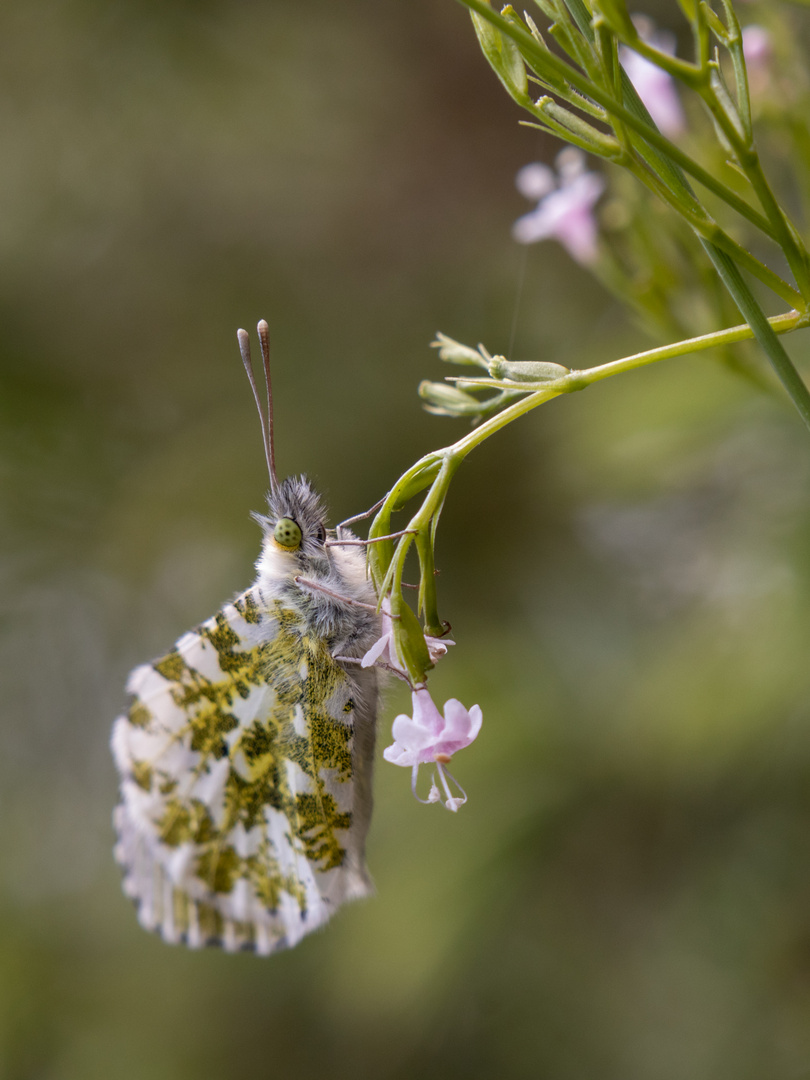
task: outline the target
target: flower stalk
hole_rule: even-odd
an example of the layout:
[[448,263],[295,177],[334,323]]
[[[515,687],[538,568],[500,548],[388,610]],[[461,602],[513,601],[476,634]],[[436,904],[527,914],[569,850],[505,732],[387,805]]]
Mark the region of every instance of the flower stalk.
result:
[[[434,552],[437,524],[453,477],[469,453],[502,429],[546,402],[565,394],[581,391],[598,382],[665,360],[731,345],[754,338],[755,330],[747,323],[629,355],[588,369],[566,370],[556,378],[534,381],[524,379],[499,379],[488,376],[452,377],[453,381],[471,390],[503,389],[518,398],[499,413],[485,420],[457,441],[424,457],[407,471],[387,494],[372,523],[368,539],[387,536],[392,532],[392,516],[421,491],[427,492],[420,506],[407,523],[399,539],[370,544],[368,548],[369,569],[379,597],[391,597],[392,611],[401,613],[408,606],[402,594],[402,581],[408,555],[412,546],[416,548],[421,572],[418,611],[425,619],[424,632],[415,620],[409,632],[420,637],[424,633],[440,637],[448,629],[439,616],[434,569]],[[769,333],[779,343],[778,336],[810,325],[810,313],[800,314],[796,310],[766,319],[767,329],[757,328],[762,337]],[[412,648],[406,669],[412,686],[424,683],[433,661],[417,648]]]
[[[787,354],[780,337],[810,325],[810,255],[765,173],[755,140],[743,30],[729,0],[722,0],[722,17],[704,0],[678,0],[693,37],[693,59],[684,59],[644,21],[630,16],[624,0],[535,0],[550,24],[543,32],[528,15],[521,17],[511,5],[496,13],[487,0],[460,0],[470,13],[483,52],[509,95],[531,118],[524,122],[557,136],[572,147],[557,157],[557,172],[539,163],[520,170],[518,188],[537,205],[515,223],[513,237],[523,244],[556,239],[574,259],[627,299],[630,305],[680,337],[668,344],[577,371],[545,358],[520,362],[463,345],[440,333],[434,343],[442,360],[467,369],[440,382],[422,381],[418,391],[429,412],[471,421],[475,426],[460,439],[419,459],[393,486],[373,517],[367,563],[383,610],[385,631],[375,649],[413,687],[414,718],[398,717],[388,759],[415,767],[418,741],[436,767],[450,810],[458,799],[450,793],[444,751],[424,733],[443,730],[458,702],[442,718],[424,685],[448,626],[441,618],[435,575],[435,544],[439,519],[454,475],[469,453],[497,432],[546,402],[607,379],[663,360],[714,349],[725,355],[741,341],[756,341],[810,431],[810,392]],[[607,181],[621,169],[629,179],[639,216],[648,219],[638,228],[615,226],[648,252],[643,274],[633,274],[610,247],[596,214],[608,218],[612,184]],[[672,245],[685,270],[658,250],[662,229],[651,248],[648,234],[656,232],[658,206],[670,213]],[[685,131],[690,114],[681,98],[693,94],[711,117],[707,140]],[[745,275],[759,282],[790,309],[768,318]],[[416,615],[405,600],[403,578],[413,552],[420,571]],[[790,272],[785,277],[761,258],[762,240],[779,251]],[[595,173],[585,169],[585,152],[605,161],[611,173]],[[395,529],[393,516],[421,496],[402,531]],[[679,285],[688,315],[682,319],[670,297]],[[806,129],[800,123],[796,142],[807,150]],[[434,779],[427,802],[442,798]],[[746,322],[734,326],[736,309]]]

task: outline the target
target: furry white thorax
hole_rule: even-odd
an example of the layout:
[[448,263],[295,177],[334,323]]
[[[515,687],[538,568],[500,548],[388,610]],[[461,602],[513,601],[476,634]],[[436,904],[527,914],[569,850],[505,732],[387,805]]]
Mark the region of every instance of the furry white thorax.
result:
[[270,534],[265,536],[260,556],[256,563],[257,575],[256,583],[266,603],[273,599],[281,599],[285,606],[295,608],[315,636],[327,640],[334,655],[361,657],[380,634],[380,617],[360,604],[373,608],[376,601],[374,590],[366,575],[365,559],[360,549],[332,547],[319,558],[307,558],[282,549]]
[[[369,604],[377,604],[374,591],[366,573],[365,555],[359,547],[330,547],[328,555],[318,560],[302,559],[295,553],[281,548],[270,534],[265,536],[260,555],[256,563],[257,577],[256,584],[270,592],[293,581],[296,576],[318,581],[350,599]],[[344,530],[340,539],[355,539],[348,530]]]

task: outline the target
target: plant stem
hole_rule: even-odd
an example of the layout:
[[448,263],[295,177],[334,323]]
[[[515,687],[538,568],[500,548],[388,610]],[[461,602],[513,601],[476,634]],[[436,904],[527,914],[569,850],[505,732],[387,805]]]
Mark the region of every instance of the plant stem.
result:
[[[742,324],[634,354],[587,369],[575,370],[539,388],[534,384],[523,384],[525,393],[544,393],[548,390],[555,391],[554,395],[579,391],[596,382],[664,360],[728,345],[754,338],[755,334],[750,325]],[[795,311],[791,311],[767,319],[773,334],[784,334],[810,325],[810,317],[801,315]],[[521,383],[502,380],[465,378],[455,380],[468,388],[502,387],[515,392],[520,389]],[[490,434],[489,421],[460,441],[465,443],[484,429]],[[458,443],[449,449],[458,447]]]
[[[459,0],[462,4],[476,11],[514,41],[524,55],[534,59],[540,69],[550,68],[616,116],[642,137],[643,143],[637,149],[653,170],[660,163],[660,179],[684,200],[678,206],[687,218],[694,195],[681,170],[688,172],[705,184],[695,171],[694,163],[659,133],[625,73],[622,80],[625,104],[620,104],[607,92],[548,51],[543,51],[530,34],[493,11],[487,0]],[[810,426],[810,393],[796,370],[734,262],[725,249],[729,239],[717,226],[717,232],[695,229],[706,252],[741,313],[748,323],[809,430]],[[780,280],[779,294],[802,310],[807,310],[807,303],[802,296],[791,291],[788,299],[780,288],[791,288]],[[578,0],[573,0],[574,8],[589,29],[580,28],[587,38],[593,34],[586,12]],[[768,188],[764,176],[759,171],[757,191],[767,199]],[[774,225],[768,221],[764,232],[774,237]],[[777,224],[780,230],[791,228],[782,217]],[[748,269],[755,272],[749,260]]]
[[810,272],[807,253],[797,236],[796,231],[782,209],[775,197],[763,170],[753,138],[743,134],[729,114],[729,107],[719,95],[717,86],[709,83],[699,91],[707,107],[730,144],[741,168],[748,180],[771,224],[774,238],[783,250],[799,289],[806,302],[810,297]]
[[[389,532],[391,513],[403,500],[403,495],[416,495],[415,486],[422,480],[421,490],[429,489],[420,507],[409,521],[405,532],[388,558],[382,552],[383,545],[374,545],[374,554],[370,563],[375,584],[381,599],[388,590],[399,590],[407,555],[412,544],[416,544],[423,573],[432,566],[432,554],[427,558],[427,550],[432,548],[436,523],[453,476],[468,454],[492,435],[542,404],[564,394],[581,390],[594,383],[662,360],[731,344],[756,336],[761,344],[769,334],[781,349],[777,335],[810,325],[810,315],[792,311],[764,320],[766,327],[740,325],[642,352],[584,370],[572,370],[560,378],[536,390],[526,390],[526,395],[449,446],[428,454],[408,470],[389,492],[370,529],[369,538]],[[425,600],[425,613],[438,629],[441,625],[436,604],[435,589],[431,580],[429,587],[420,589],[420,598]],[[483,379],[461,380],[468,385],[500,386],[503,380]],[[520,391],[521,383],[507,384],[509,390]],[[810,427],[810,409],[804,417]]]
[[731,296],[751,328],[754,336],[768,358],[808,429],[810,431],[810,392],[794,366],[783,346],[749,289],[737,266],[726,253],[703,241],[706,249]]
[[593,84],[589,79],[559,57],[541,48],[530,34],[495,12],[485,0],[458,0],[462,5],[477,12],[515,42],[526,56],[531,58],[541,71],[544,67],[550,70],[619,119],[661,153],[675,162],[687,173],[743,216],[771,239],[775,239],[773,228],[767,218],[672,143],[650,124],[633,113],[602,88]]
[[[711,348],[728,345],[753,338],[755,334],[749,325],[744,324],[688,339],[665,346],[631,355],[596,367],[572,373],[588,385],[620,373],[630,371],[662,360],[690,354]],[[777,316],[771,317],[768,321],[774,333],[783,334],[807,325],[807,321],[794,310]]]
[[750,273],[770,289],[786,303],[792,306],[804,306],[804,297],[768,267],[725,233],[705,212],[696,200],[689,209],[685,208],[684,203],[658,175],[637,161],[631,161],[627,167],[635,177],[675,211],[680,214],[702,241],[706,241],[735,259]]

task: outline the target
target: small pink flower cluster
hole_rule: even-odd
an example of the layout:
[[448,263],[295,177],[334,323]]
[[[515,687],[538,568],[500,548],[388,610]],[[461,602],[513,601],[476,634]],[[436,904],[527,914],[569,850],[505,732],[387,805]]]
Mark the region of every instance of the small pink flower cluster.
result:
[[770,85],[774,58],[773,43],[771,36],[768,30],[756,24],[751,24],[743,28],[742,35],[743,49],[746,65],[750,91],[754,95],[761,95]]
[[[383,751],[383,756],[391,763],[412,769],[412,789],[415,797],[422,803],[443,802],[448,809],[455,812],[467,799],[466,794],[447,768],[453,754],[471,744],[477,736],[482,724],[482,713],[478,704],[467,710],[456,698],[445,702],[444,715],[438,710],[425,684],[412,687],[413,717],[403,713],[395,718],[392,729],[394,743]],[[397,651],[390,604],[386,596],[382,606],[382,634],[360,661],[363,668],[377,664],[410,682],[406,668]],[[416,787],[419,765],[435,764],[444,794],[444,800],[434,778],[426,800],[417,796]],[[431,660],[434,664],[454,642],[425,635],[425,640]],[[451,792],[450,781],[460,794],[455,795]]]
[[[619,59],[626,73],[659,130],[669,138],[676,137],[684,131],[686,125],[683,111],[673,78],[664,70],[629,48],[622,46],[619,50]],[[673,35],[664,31],[656,31],[650,21],[642,16],[634,16],[633,20],[642,39],[663,53],[675,55],[675,40]]]
[[[447,768],[453,754],[471,744],[479,733],[482,723],[482,712],[478,704],[467,710],[456,698],[446,701],[443,715],[433,701],[425,686],[412,691],[413,718],[403,713],[393,721],[392,734],[395,742],[383,751],[384,758],[393,764],[412,768],[412,790],[417,799],[416,784],[419,766],[428,763],[435,763],[445,794],[444,806],[455,812],[467,799],[466,794]],[[441,795],[434,779],[427,798],[419,801],[430,803],[441,801]],[[457,786],[460,796],[452,796],[447,779]]]
[[589,266],[598,259],[598,228],[593,209],[606,185],[601,175],[585,170],[585,154],[574,148],[568,148],[560,152],[556,160],[557,172],[544,164],[534,163],[524,167],[517,173],[516,182],[518,189],[526,198],[539,200],[535,209],[517,220],[513,226],[512,235],[519,243],[528,244],[547,239],[556,239],[578,263]]

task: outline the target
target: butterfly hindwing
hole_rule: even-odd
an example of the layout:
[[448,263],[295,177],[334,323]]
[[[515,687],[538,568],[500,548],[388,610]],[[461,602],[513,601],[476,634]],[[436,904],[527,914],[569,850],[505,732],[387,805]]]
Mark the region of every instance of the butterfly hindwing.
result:
[[119,839],[115,853],[124,870],[124,889],[138,904],[140,921],[170,941],[183,941],[193,946],[217,942],[229,949],[252,948],[263,955],[291,945],[328,919],[340,903],[370,892],[363,853],[370,812],[370,775],[373,751],[376,686],[335,662],[324,639],[313,634],[298,608],[254,586],[195,630],[184,635],[167,657],[134,670],[127,687],[134,699],[129,712],[115,722],[112,746],[122,778],[122,799],[114,817]]

